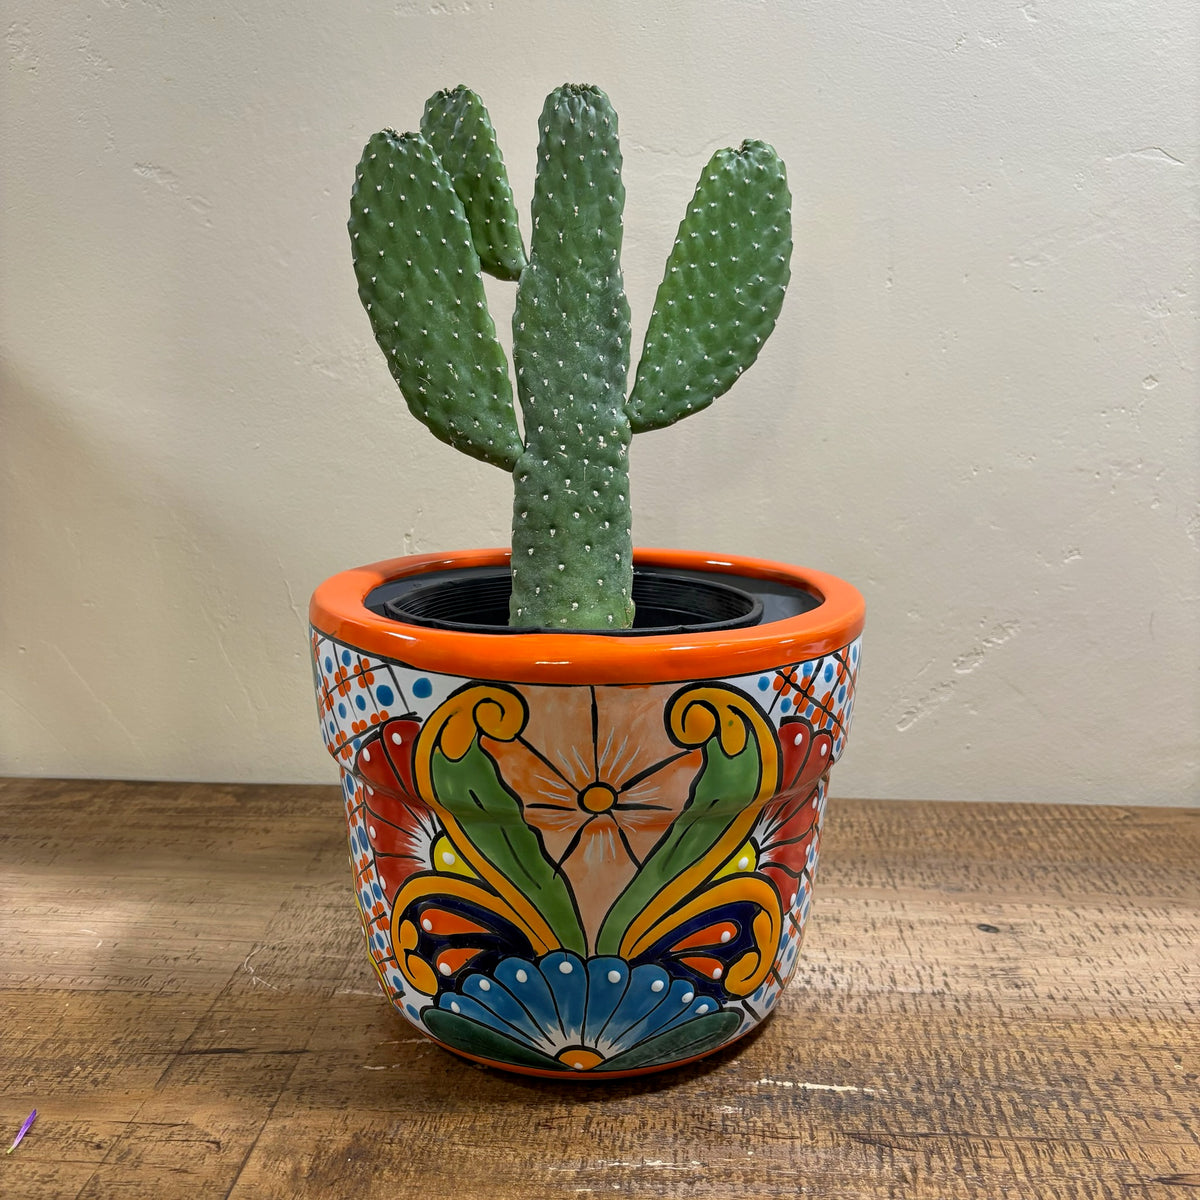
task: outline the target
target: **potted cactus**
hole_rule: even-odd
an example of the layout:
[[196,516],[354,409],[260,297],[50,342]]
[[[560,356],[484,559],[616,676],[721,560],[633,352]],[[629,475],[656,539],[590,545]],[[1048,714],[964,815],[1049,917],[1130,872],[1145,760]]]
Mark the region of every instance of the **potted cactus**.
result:
[[[414,1025],[447,1048],[490,1065],[551,1077],[615,1078],[687,1062],[743,1036],[767,1016],[794,971],[810,903],[830,768],[845,746],[854,697],[864,603],[852,586],[820,572],[742,556],[633,549],[628,460],[631,437],[702,410],[752,364],[777,319],[791,268],[790,197],[783,162],[761,141],[717,152],[704,169],[671,251],[630,390],[630,316],[621,275],[623,187],[616,115],[598,88],[567,85],[549,95],[542,113],[528,255],[495,134],[481,99],[463,86],[434,95],[416,133],[379,132],[367,142],[354,181],[349,225],[358,287],[376,339],[412,413],[444,442],[513,474],[512,549],[410,556],[340,573],[318,587],[310,605],[314,675],[325,743],[341,769],[356,897],[371,961],[386,996]],[[488,310],[481,271],[517,284],[512,352],[522,424],[518,424],[508,366]]]

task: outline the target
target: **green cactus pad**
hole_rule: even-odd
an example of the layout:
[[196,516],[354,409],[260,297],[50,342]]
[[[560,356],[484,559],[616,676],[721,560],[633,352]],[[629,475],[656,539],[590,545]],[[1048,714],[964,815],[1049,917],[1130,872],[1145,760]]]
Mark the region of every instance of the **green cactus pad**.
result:
[[511,471],[523,449],[514,412],[507,362],[486,303],[479,261],[463,205],[436,153],[420,134],[383,131],[369,139],[357,169],[348,224],[360,297],[368,313],[376,339],[412,413],[440,439],[470,455]]
[[443,163],[464,206],[482,269],[503,280],[517,280],[527,262],[511,188],[489,115],[478,95],[463,85],[437,92],[426,103],[420,129]]
[[710,405],[752,364],[775,325],[790,276],[791,234],[790,197],[784,165],[772,148],[761,141],[745,141],[739,149],[718,150],[704,169],[675,241],[656,299],[627,412],[635,434],[663,427]]
[[527,445],[514,471],[512,624],[579,629],[628,628],[632,623],[632,548],[628,472],[629,423],[623,405],[628,372],[630,318],[620,266],[624,196],[616,116],[605,94],[596,88],[567,85],[550,94],[541,117],[530,261],[520,279],[514,316],[514,356]]

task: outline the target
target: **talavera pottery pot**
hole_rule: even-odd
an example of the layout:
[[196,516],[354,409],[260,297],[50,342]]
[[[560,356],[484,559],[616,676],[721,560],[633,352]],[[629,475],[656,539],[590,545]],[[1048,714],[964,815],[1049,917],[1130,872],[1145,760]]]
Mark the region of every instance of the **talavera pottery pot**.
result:
[[488,605],[460,582],[506,574],[506,550],[406,557],[340,573],[318,587],[310,606],[312,662],[324,741],[341,770],[354,886],[371,963],[388,999],[417,1029],[452,1051],[491,1066],[547,1077],[615,1078],[676,1066],[711,1052],[750,1032],[770,1013],[795,970],[810,905],[830,769],[843,750],[851,719],[865,605],[857,589],[827,574],[754,559],[674,551],[637,551],[635,569],[746,591],[752,612],[723,612],[710,628],[613,635],[480,628],[471,618]]

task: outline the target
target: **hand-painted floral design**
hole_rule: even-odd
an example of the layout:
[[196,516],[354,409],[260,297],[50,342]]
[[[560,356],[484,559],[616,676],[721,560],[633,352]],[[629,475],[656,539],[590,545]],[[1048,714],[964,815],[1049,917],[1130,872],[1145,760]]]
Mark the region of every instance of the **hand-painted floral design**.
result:
[[[398,701],[402,711],[407,707],[405,690],[395,664],[368,657],[314,631],[311,645],[313,674],[323,738],[330,753],[344,765],[354,758],[365,736],[391,718]],[[421,676],[411,684],[420,690]]]
[[802,663],[779,668],[769,676],[760,677],[759,690],[775,693],[769,701],[769,711],[784,719],[790,714],[810,720],[815,729],[827,730],[833,740],[832,759],[839,757],[851,722],[859,656],[860,639],[835,653]]
[[586,960],[561,950],[532,961],[514,958],[502,960],[491,974],[468,974],[456,992],[443,994],[436,1009],[427,1009],[424,1021],[437,1038],[474,1054],[485,1048],[491,1055],[543,1070],[582,1071],[629,1070],[659,1061],[689,1058],[724,1042],[741,1025],[741,1014],[722,1011],[718,1001],[699,995],[688,981],[672,977],[659,966],[647,964],[633,967],[619,958],[597,957]]
[[681,811],[703,758],[699,749],[683,750],[664,731],[661,713],[675,686],[614,688],[518,688],[528,704],[530,717],[520,737],[506,743],[484,738],[482,744],[510,788],[520,798],[525,821],[538,832],[548,857],[561,868],[579,901],[585,934],[593,946],[601,919]]
[[361,779],[365,832],[383,891],[391,901],[403,884],[416,872],[432,869],[442,829],[428,806],[415,795],[412,774],[412,754],[420,724],[411,718],[399,718],[382,723],[376,736],[361,741],[355,757],[355,774]]
[[341,772],[344,792],[350,862],[355,888],[355,897],[371,964],[385,992],[395,1003],[404,992],[390,934],[390,898],[381,884],[368,832],[371,820],[364,803],[366,787],[343,767]]
[[746,677],[670,684],[562,687],[500,684],[435,675],[367,654],[318,632],[312,645],[319,710],[327,746],[343,770],[352,868],[371,961],[389,999],[408,1019],[446,1045],[496,1065],[563,1076],[656,1069],[715,1049],[765,1018],[796,968],[812,893],[830,767],[843,749],[852,714],[858,642],[821,657]]
[[819,832],[820,816],[817,806],[819,780],[829,768],[832,755],[832,739],[827,731],[815,732],[807,719],[793,717],[782,720],[779,729],[783,766],[781,791],[767,803],[751,835],[750,847],[757,869],[775,883],[786,910],[795,907],[810,848]]

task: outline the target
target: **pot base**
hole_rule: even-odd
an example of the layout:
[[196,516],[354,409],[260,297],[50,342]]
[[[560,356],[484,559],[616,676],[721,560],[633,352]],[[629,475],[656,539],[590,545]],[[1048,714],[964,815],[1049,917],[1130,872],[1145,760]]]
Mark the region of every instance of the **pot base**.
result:
[[744,1030],[725,1042],[697,1054],[676,1060],[639,1068],[620,1071],[574,1070],[568,1073],[538,1069],[486,1058],[454,1047],[430,1035],[425,1035],[431,1043],[457,1057],[494,1070],[536,1078],[579,1084],[601,1084],[615,1080],[635,1078],[664,1073],[702,1061],[735,1047],[761,1030],[771,1014],[762,1023]]

